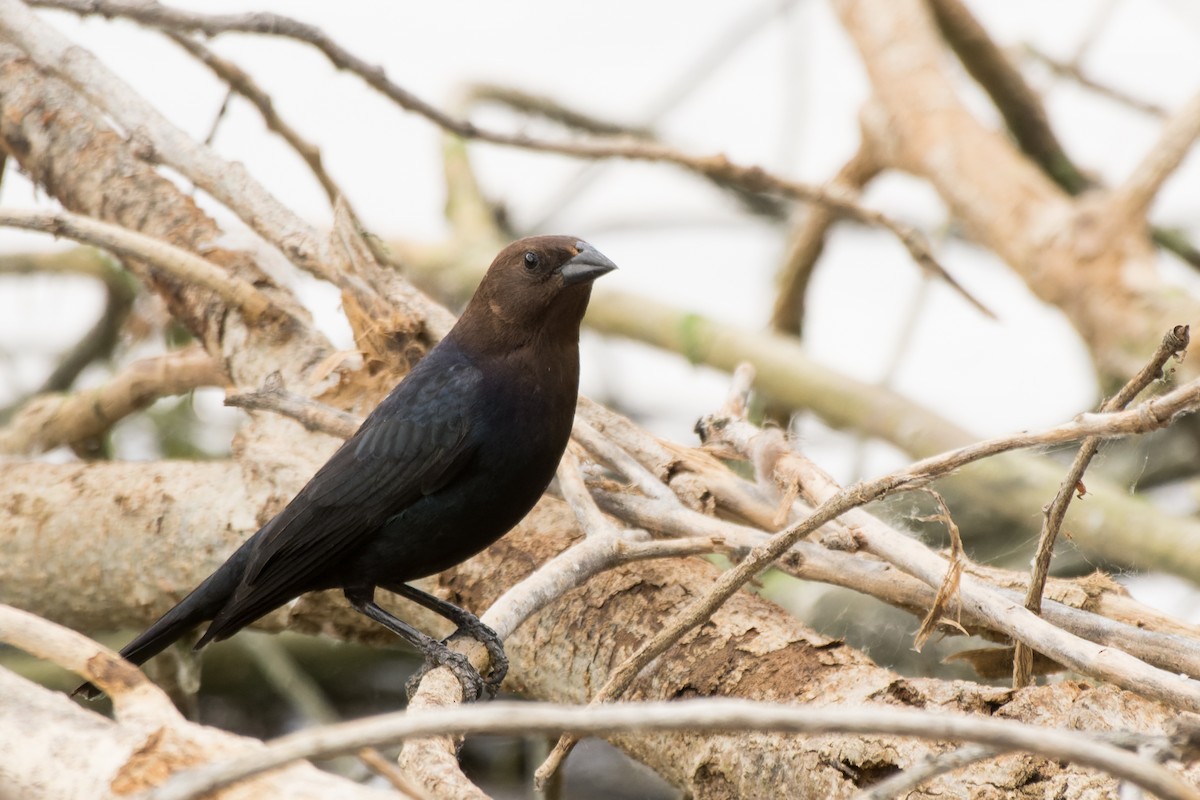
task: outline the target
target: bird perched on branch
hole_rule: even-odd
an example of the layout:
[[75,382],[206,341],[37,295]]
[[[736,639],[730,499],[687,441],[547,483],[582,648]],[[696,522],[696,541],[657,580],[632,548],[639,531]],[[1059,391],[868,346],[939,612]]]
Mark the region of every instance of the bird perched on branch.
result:
[[[205,621],[211,621],[195,648],[230,635],[305,592],[341,588],[352,607],[396,633],[423,653],[426,667],[445,664],[457,674],[468,700],[495,693],[508,667],[498,635],[467,611],[406,584],[460,563],[490,545],[526,516],[550,482],[570,436],[577,396],[579,368],[578,334],[594,280],[617,267],[585,241],[565,236],[538,236],[516,241],[498,254],[454,328],[401,381],[291,501],[191,593],[120,651],[130,662],[141,664]],[[384,610],[374,601],[377,587],[394,592],[439,613],[487,646],[492,660],[486,683],[466,658]],[[97,689],[87,683],[75,691],[96,697]]]

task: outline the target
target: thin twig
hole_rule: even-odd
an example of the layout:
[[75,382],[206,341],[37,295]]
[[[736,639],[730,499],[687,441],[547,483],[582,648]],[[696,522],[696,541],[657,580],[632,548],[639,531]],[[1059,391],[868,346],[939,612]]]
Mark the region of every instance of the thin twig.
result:
[[[937,520],[943,523],[947,529],[951,542],[948,567],[945,576],[937,589],[934,599],[926,616],[914,637],[914,649],[919,653],[928,639],[944,620],[946,610],[950,603],[951,598],[957,595],[963,570],[967,562],[959,531],[942,496],[930,488],[925,486],[924,490],[932,496],[939,507],[939,512],[935,517],[922,519],[921,521]],[[951,623],[965,633],[958,620]]]
[[1074,195],[1088,188],[1089,181],[1067,155],[1053,130],[1041,99],[1007,55],[996,43],[961,0],[928,0],[941,33],[972,77],[988,93],[1020,148],[1049,176],[1067,192]]
[[[1040,613],[1042,596],[1049,571],[1055,543],[1070,503],[1077,491],[1082,495],[1082,480],[1084,472],[1099,449],[1102,440],[1095,436],[1084,439],[1055,497],[1042,513],[1044,517],[1024,606],[1033,613]],[[1183,357],[1189,342],[1189,325],[1179,325],[1169,331],[1148,363],[1122,387],[1118,393],[1102,405],[1101,412],[1121,411],[1144,389],[1151,383],[1162,378],[1164,366],[1172,356]],[[1019,641],[1015,646],[1014,657],[1013,686],[1017,688],[1028,685],[1032,678],[1033,651]]]
[[505,106],[523,114],[538,116],[571,129],[602,136],[628,136],[640,139],[651,139],[655,137],[651,127],[642,125],[622,125],[567,106],[553,98],[497,84],[484,82],[471,85],[465,92],[464,101],[466,105],[489,102]]
[[[377,238],[368,234],[346,196],[325,168],[319,147],[303,137],[279,115],[272,99],[251,76],[234,63],[219,56],[213,51],[190,36],[166,29],[163,33],[212,70],[215,75],[229,85],[230,91],[247,99],[259,112],[267,128],[277,133],[303,160],[322,187],[335,211],[335,225],[331,238],[339,247],[329,254],[350,257],[350,251],[358,249],[354,243],[347,240],[349,234],[362,244],[370,259],[380,265],[393,266],[386,251]],[[362,264],[354,263],[347,266],[373,286],[374,291],[368,291],[363,283],[356,280],[344,268],[334,271],[342,288],[351,291],[362,305],[373,308],[386,304],[378,298],[392,294],[378,284],[392,274],[391,269],[381,276],[377,270],[364,269]],[[427,315],[432,322],[438,315],[432,313]]]
[[587,421],[577,418],[573,428],[573,438],[594,456],[619,473],[646,495],[664,501],[677,501],[674,493],[655,476],[622,448],[597,432]]
[[1082,87],[1102,96],[1141,113],[1162,119],[1168,115],[1168,110],[1160,105],[1143,99],[1112,86],[1095,80],[1083,72],[1076,61],[1070,62],[1059,60],[1029,43],[1022,48],[1025,55],[1042,64],[1058,77],[1070,79]]
[[[647,111],[638,118],[639,125],[625,131],[636,137],[642,137],[641,130],[651,131],[727,63],[729,59],[760,31],[788,12],[796,4],[796,0],[766,0],[746,9],[744,14],[723,27],[715,39],[698,51],[676,77],[653,95],[646,105]],[[573,175],[561,183],[532,216],[528,230],[545,230],[557,227],[554,222],[569,205],[583,195],[586,189],[601,172],[604,162],[593,162],[584,165]],[[714,185],[734,193],[742,204],[753,213],[779,219],[786,213],[785,205],[770,197],[748,191],[736,185],[714,181]]]
[[165,162],[229,208],[264,239],[280,249],[300,267],[336,284],[336,276],[328,272],[325,246],[312,228],[258,183],[241,163],[226,161],[179,129],[86,49],[67,39],[20,0],[0,0],[0,27],[5,37],[28,53],[36,63],[62,76],[134,137],[144,144],[152,160]]
[[431,711],[395,713],[296,733],[274,740],[266,748],[223,764],[214,764],[175,774],[165,783],[145,795],[144,800],[188,800],[292,761],[353,751],[367,745],[380,745],[417,737],[449,733],[551,733],[567,730],[588,735],[627,731],[780,731],[814,734],[834,733],[909,736],[923,739],[971,741],[1005,749],[1018,749],[1091,767],[1136,783],[1166,800],[1196,800],[1200,794],[1178,776],[1161,765],[1075,731],[1039,727],[1006,720],[931,713],[883,707],[820,709],[729,699],[705,699],[585,707],[503,702]]
[[338,186],[325,169],[319,148],[304,138],[284,120],[280,117],[271,98],[248,73],[232,62],[221,57],[205,45],[186,35],[168,30],[164,34],[210,69],[219,78],[229,85],[230,91],[247,99],[259,112],[268,129],[281,136],[305,162],[326,193],[331,205],[343,194]]
[[282,414],[298,421],[309,431],[318,431],[345,438],[351,437],[361,424],[363,418],[284,390],[279,373],[272,373],[261,389],[251,392],[226,396],[225,405],[251,410],[265,410]]
[[107,358],[112,352],[118,340],[121,328],[127,318],[137,292],[136,281],[108,255],[94,248],[83,246],[66,250],[26,253],[7,253],[0,256],[0,275],[74,274],[94,278],[103,284],[106,296],[104,309],[96,322],[61,359],[52,372],[30,396],[23,397],[0,409],[0,422],[7,422],[17,408],[27,402],[31,396],[69,390],[82,370],[98,359]]
[[[779,272],[779,285],[771,320],[772,328],[780,333],[800,335],[803,327],[805,298],[816,264],[823,252],[827,235],[836,217],[828,208],[814,205],[805,210],[789,232],[786,251]],[[858,150],[839,170],[832,180],[834,184],[845,187],[848,191],[859,192],[879,174],[882,168],[878,158],[870,146],[870,138],[864,135]]]
[[[276,636],[259,631],[248,631],[233,642],[255,666],[277,696],[303,719],[304,726],[333,724],[343,719],[312,676],[300,666]],[[371,767],[364,758],[353,759],[348,756],[339,756],[331,766],[331,771],[360,781]]]
[[[1200,379],[1124,413],[1081,415],[1077,420],[1037,434],[1024,433],[990,440],[928,458],[880,478],[840,488],[823,474],[830,490],[810,516],[780,532],[770,540],[754,548],[744,560],[720,576],[708,593],[681,610],[612,673],[590,702],[594,705],[620,697],[645,667],[695,627],[705,622],[723,603],[762,570],[781,557],[795,543],[824,524],[885,495],[922,486],[934,479],[975,461],[1010,450],[1061,442],[1066,435],[1072,441],[1092,434],[1119,435],[1150,430],[1170,423],[1181,413],[1190,413],[1200,406]],[[1190,711],[1200,711],[1200,683],[1154,669],[1126,654],[1109,651],[1078,639],[1078,649],[1065,653],[1041,651],[1074,668]],[[1052,639],[1058,652],[1065,638],[1076,640],[1021,609],[1017,610],[985,586],[963,580],[963,603],[968,602],[967,587],[972,587],[970,602],[996,626],[1010,631],[1015,638]],[[917,552],[896,537],[884,537],[873,542],[881,554],[932,585],[940,585],[948,569],[945,561],[924,551]],[[546,780],[566,753],[557,746],[536,774],[539,782]],[[816,466],[796,455],[817,472]],[[1025,625],[1013,624],[1019,618]]]
[[227,116],[231,101],[235,93],[231,87],[226,92],[222,101],[214,117],[208,133],[202,143],[207,147],[212,147],[221,124]]
[[100,278],[105,290],[105,304],[100,316],[91,328],[81,336],[76,345],[64,355],[37,391],[37,394],[69,390],[82,371],[94,362],[110,358],[120,339],[121,331],[133,307],[138,290],[137,284],[125,270],[107,257],[99,256],[106,263]]
[[250,283],[230,274],[206,260],[188,251],[147,235],[66,211],[50,212],[4,209],[0,213],[0,226],[39,231],[100,247],[121,257],[144,261],[183,282],[194,284],[210,290],[234,308],[238,309],[252,322],[259,321],[275,309],[267,297]]
[[618,528],[603,513],[596,505],[584,481],[579,460],[570,445],[564,453],[557,471],[558,486],[564,500],[568,503],[586,536],[616,535]]
[[[318,27],[284,16],[265,12],[203,15],[164,6],[152,0],[35,0],[31,5],[66,10],[82,15],[99,14],[106,17],[121,17],[164,30],[197,31],[209,36],[230,32],[250,33],[292,39],[314,46],[337,68],[351,72],[406,110],[420,115],[447,131],[467,139],[588,159],[619,158],[642,161],[668,163],[699,173],[714,181],[737,185],[750,192],[773,194],[797,201],[819,203],[864,224],[888,230],[904,245],[913,260],[920,266],[948,279],[948,274],[934,256],[924,236],[912,226],[860,205],[853,195],[836,187],[821,188],[786,179],[755,166],[745,166],[730,161],[725,155],[693,156],[671,147],[627,137],[581,141],[548,141],[524,134],[493,131],[449,115],[390,80],[383,68],[368,62],[341,46]],[[216,195],[231,208],[239,207],[232,198]],[[0,0],[12,4],[19,0]]]
[[422,787],[412,782],[408,776],[374,747],[365,747],[358,750],[356,754],[362,762],[386,780],[398,791],[417,800],[434,800],[433,796],[424,791]]

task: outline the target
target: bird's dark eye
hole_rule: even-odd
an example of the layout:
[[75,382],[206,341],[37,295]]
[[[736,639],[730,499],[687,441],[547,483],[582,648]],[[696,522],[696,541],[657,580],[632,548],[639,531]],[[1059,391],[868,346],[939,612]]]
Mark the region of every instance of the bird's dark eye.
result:
[[538,255],[531,251],[524,254],[524,262],[527,269],[532,270],[538,266],[540,260]]

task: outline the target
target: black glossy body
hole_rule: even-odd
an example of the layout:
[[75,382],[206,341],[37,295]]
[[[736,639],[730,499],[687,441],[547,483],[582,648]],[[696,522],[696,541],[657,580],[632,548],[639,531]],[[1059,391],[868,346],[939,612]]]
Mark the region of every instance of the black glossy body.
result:
[[280,514],[260,529],[202,584],[121,651],[127,659],[140,664],[203,621],[213,620],[196,646],[225,637],[304,592],[341,587],[349,597],[370,598],[376,586],[393,586],[440,571],[472,556],[502,536],[532,508],[552,478],[570,434],[577,394],[579,328],[594,278],[615,268],[605,257],[574,237],[535,237],[512,244],[497,257],[456,327],[400,382]]

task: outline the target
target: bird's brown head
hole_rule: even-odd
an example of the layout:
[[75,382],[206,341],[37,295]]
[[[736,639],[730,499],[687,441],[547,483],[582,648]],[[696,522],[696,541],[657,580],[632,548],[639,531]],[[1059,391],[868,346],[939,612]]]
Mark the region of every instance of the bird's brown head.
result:
[[565,344],[577,342],[580,324],[590,296],[592,281],[615,269],[616,265],[589,244],[578,237],[556,235],[527,237],[512,243],[497,255],[464,312],[459,323],[459,337],[468,337],[477,347],[512,349],[544,338]]

